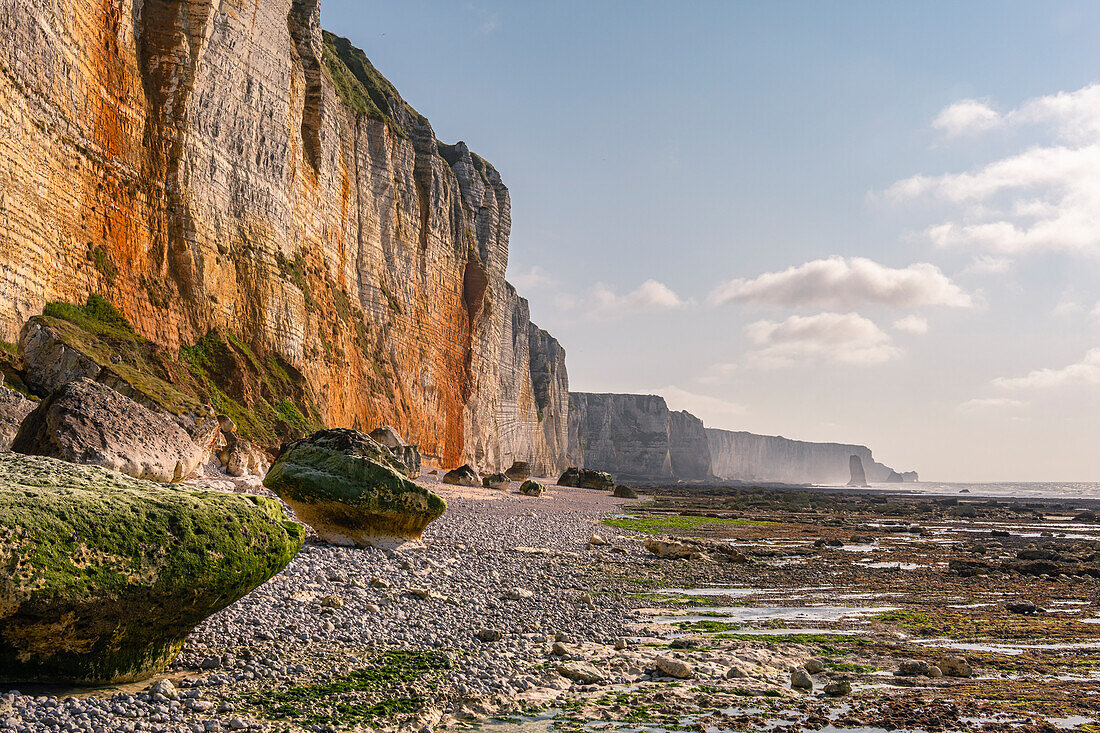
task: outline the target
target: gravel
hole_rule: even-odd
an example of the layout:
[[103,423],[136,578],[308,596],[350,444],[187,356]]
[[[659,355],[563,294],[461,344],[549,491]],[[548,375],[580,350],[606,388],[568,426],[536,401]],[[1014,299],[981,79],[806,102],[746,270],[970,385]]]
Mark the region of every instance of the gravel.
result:
[[563,679],[545,665],[555,638],[622,646],[623,624],[629,613],[623,600],[609,596],[592,597],[585,586],[586,567],[600,558],[587,548],[595,522],[619,503],[606,493],[553,487],[539,499],[515,493],[445,486],[430,484],[449,501],[447,513],[426,530],[423,547],[394,551],[344,548],[309,542],[281,574],[194,629],[179,657],[160,679],[99,691],[57,690],[26,685],[0,696],[0,731],[21,733],[93,731],[99,733],[119,731],[192,732],[272,729],[272,724],[248,718],[249,708],[237,705],[244,694],[328,679],[387,649],[446,650],[455,665],[433,700],[431,720],[488,711],[521,691],[562,689]]

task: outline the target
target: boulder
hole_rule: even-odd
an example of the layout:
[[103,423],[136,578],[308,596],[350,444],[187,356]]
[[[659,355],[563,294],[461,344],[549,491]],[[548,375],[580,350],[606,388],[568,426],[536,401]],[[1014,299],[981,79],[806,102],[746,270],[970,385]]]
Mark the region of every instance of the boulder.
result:
[[695,551],[692,547],[679,542],[668,540],[662,540],[650,537],[645,539],[644,544],[645,549],[660,558],[669,559],[685,559],[690,557]]
[[510,480],[517,481],[524,481],[530,477],[532,473],[531,468],[529,463],[525,461],[514,461],[511,467],[504,473]]
[[520,487],[520,492],[525,495],[535,497],[541,496],[544,490],[543,485],[533,480],[527,479]]
[[804,669],[799,667],[791,670],[791,685],[792,689],[813,690],[814,684],[810,674]]
[[690,664],[682,660],[667,656],[659,656],[656,660],[656,666],[659,671],[668,676],[680,679],[687,679],[694,676],[694,669]]
[[634,489],[624,485],[617,485],[614,489],[613,496],[617,498],[637,499],[638,495]]
[[598,684],[606,681],[606,676],[599,670],[591,664],[583,662],[573,662],[557,666],[557,670],[559,674],[574,682],[581,684]]
[[857,455],[851,455],[849,461],[849,465],[851,476],[847,486],[852,487],[869,487],[861,457]]
[[422,459],[418,446],[410,445],[406,445],[391,449],[391,452],[404,468],[404,473],[408,479],[415,479],[420,476],[422,468]]
[[852,686],[850,681],[846,679],[839,679],[827,683],[824,688],[824,694],[829,697],[842,697],[851,694],[852,690]]
[[265,485],[291,506],[298,518],[311,526],[323,540],[337,545],[367,547],[393,547],[419,538],[425,526],[443,514],[447,505],[440,497],[410,481],[390,464],[389,452],[362,432],[346,429],[322,430],[306,438],[284,444],[264,480]]
[[94,467],[11,453],[0,455],[0,564],[19,572],[5,572],[0,580],[0,680],[106,684],[141,680],[160,672],[174,659],[189,632],[202,620],[240,598],[284,568],[302,546],[303,527],[288,520],[276,500],[151,483]]
[[973,671],[967,660],[963,657],[959,656],[948,656],[940,659],[937,665],[944,675],[949,677],[968,678],[972,676]]
[[237,440],[232,444],[218,451],[218,457],[228,475],[236,477],[241,477],[247,475],[263,475],[267,469],[267,457],[250,442],[242,440]]
[[511,482],[509,478],[505,474],[499,473],[496,473],[485,476],[482,482],[484,487],[497,490],[506,489],[510,486]]
[[603,490],[614,490],[614,481],[611,475],[607,473],[590,469],[580,469],[572,466],[561,475],[557,483],[562,486]]
[[23,395],[0,384],[0,451],[9,450],[21,424],[26,417],[35,408],[35,403],[27,399]]
[[895,676],[902,676],[906,677],[919,676],[931,676],[931,666],[926,662],[922,660],[916,660],[909,659],[901,661],[898,668],[894,673]]
[[467,464],[451,470],[445,473],[440,481],[447,484],[463,486],[478,487],[482,486],[481,480],[477,473],[472,467]]
[[165,414],[155,412],[102,384],[83,378],[69,383],[41,402],[24,420],[12,444],[12,451],[26,454],[52,457],[71,462],[98,466],[122,472],[133,477],[165,483],[183,480],[197,468],[206,454],[206,447],[196,444],[188,433]]
[[401,435],[392,427],[387,425],[383,425],[371,431],[369,435],[375,442],[391,450],[407,445]]
[[1010,612],[1025,615],[1033,615],[1039,613],[1045,613],[1047,610],[1029,601],[1013,601],[1005,604],[1005,608]]

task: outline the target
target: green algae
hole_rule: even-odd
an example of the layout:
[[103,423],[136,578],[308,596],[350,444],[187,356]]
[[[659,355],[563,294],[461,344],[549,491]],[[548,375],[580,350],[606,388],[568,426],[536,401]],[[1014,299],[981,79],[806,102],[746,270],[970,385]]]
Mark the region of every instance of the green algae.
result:
[[451,662],[446,653],[414,650],[410,651],[389,651],[370,660],[366,666],[338,675],[324,682],[290,687],[284,690],[250,696],[247,701],[272,720],[294,719],[307,725],[336,724],[344,727],[388,721],[399,716],[417,713],[428,703],[422,692],[435,689],[443,672],[451,668]]
[[194,490],[142,481],[90,466],[78,466],[44,458],[7,454],[0,456],[0,600],[0,680],[57,680],[104,683],[141,679],[159,671],[173,659],[187,634],[198,622],[240,598],[285,567],[301,547],[305,535],[301,526],[287,520],[277,502],[266,498]]
[[671,515],[666,516],[658,515],[646,515],[641,517],[621,518],[611,518],[602,520],[603,524],[615,528],[651,534],[663,534],[673,530],[697,530],[707,528],[741,526],[757,526],[771,524],[761,521],[718,517]]

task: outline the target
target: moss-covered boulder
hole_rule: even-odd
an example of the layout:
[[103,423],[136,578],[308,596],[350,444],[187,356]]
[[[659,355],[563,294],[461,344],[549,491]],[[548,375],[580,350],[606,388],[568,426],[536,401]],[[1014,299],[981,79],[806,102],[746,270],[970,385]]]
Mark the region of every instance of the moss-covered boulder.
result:
[[588,469],[570,467],[559,477],[558,485],[562,486],[584,488],[600,490],[613,490],[615,485],[612,477],[609,473]]
[[409,480],[391,464],[388,451],[361,432],[347,429],[322,430],[304,439],[284,444],[263,483],[290,505],[300,519],[311,526],[324,541],[345,546],[392,547],[420,537],[425,526],[443,514],[447,504],[439,496]]
[[302,546],[304,529],[287,519],[278,503],[271,499],[155,484],[99,468],[71,464],[49,458],[6,454],[0,456],[0,681],[55,681],[101,684],[140,680],[163,670],[178,653],[188,633],[203,619],[237,600],[284,568]]
[[532,471],[529,462],[516,460],[512,465],[505,473],[508,478],[514,481],[523,481],[531,477]]
[[540,497],[544,490],[543,485],[533,480],[527,479],[520,487],[520,492],[525,495],[535,497]]
[[623,485],[618,485],[614,487],[613,496],[617,498],[635,499],[639,498],[637,492],[631,487]]
[[488,475],[483,478],[482,483],[484,487],[496,490],[500,490],[509,488],[511,481],[504,473],[494,473]]

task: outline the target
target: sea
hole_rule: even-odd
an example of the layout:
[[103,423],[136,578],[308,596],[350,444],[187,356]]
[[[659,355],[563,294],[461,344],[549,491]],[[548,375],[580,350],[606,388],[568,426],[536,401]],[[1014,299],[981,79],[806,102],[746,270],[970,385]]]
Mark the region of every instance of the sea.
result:
[[1089,499],[1100,500],[1100,483],[1094,482],[1001,482],[979,483],[925,482],[873,485],[871,489],[879,489],[896,493],[909,493],[947,496],[954,495],[966,495],[990,497],[1054,499]]

